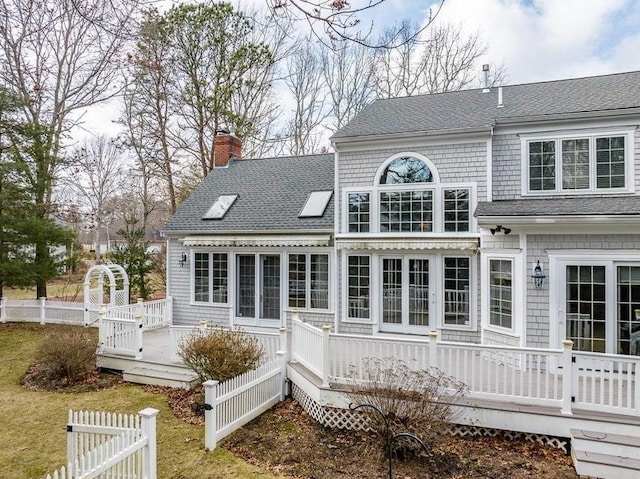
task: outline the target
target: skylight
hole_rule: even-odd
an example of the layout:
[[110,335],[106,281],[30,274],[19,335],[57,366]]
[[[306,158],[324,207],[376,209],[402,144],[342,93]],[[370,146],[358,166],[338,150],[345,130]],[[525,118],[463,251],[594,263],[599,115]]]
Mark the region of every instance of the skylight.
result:
[[238,195],[220,195],[216,200],[209,210],[205,214],[201,219],[222,219],[225,215],[228,210],[232,205],[236,199],[237,199]]
[[300,217],[319,217],[323,216],[324,212],[333,193],[333,191],[315,191],[310,193],[308,198],[299,216]]

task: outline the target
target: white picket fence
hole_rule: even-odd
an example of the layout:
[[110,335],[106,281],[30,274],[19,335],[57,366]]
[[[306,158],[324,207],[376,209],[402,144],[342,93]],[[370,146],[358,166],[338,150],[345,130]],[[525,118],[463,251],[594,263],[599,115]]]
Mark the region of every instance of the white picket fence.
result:
[[229,380],[221,383],[217,381],[206,381],[203,385],[205,389],[205,448],[210,451],[216,448],[217,442],[284,399],[286,392],[286,352],[278,352],[278,358],[267,362],[253,370]]
[[464,383],[468,388],[468,397],[531,405],[541,405],[557,408],[565,415],[575,409],[637,416],[640,412],[640,380],[636,380],[640,371],[640,356],[613,355],[572,351],[572,341],[565,341],[562,349],[521,348],[438,341],[436,332],[431,333],[428,339],[412,339],[349,335],[331,333],[328,327],[321,329],[295,319],[292,323],[291,359],[300,363],[320,378],[325,387],[332,384],[337,386],[367,380],[366,364],[373,358],[396,358],[402,360],[410,367],[416,369],[438,368],[450,376]]
[[99,412],[79,411],[70,411],[67,427],[67,465],[47,475],[44,479],[92,479],[96,478],[157,479],[156,418],[159,410],[147,408],[134,415]]
[[0,299],[0,322],[4,323],[9,322],[33,322],[43,324],[58,324],[81,325],[84,323],[84,306],[82,303],[47,300],[45,297],[37,300],[18,300]]

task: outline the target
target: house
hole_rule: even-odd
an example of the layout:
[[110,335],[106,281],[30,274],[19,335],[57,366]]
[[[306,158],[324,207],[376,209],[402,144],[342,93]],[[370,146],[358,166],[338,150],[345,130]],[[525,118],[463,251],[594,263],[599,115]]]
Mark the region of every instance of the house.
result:
[[436,330],[443,340],[519,347],[560,348],[564,339],[572,340],[576,351],[640,355],[640,150],[640,71],[617,74],[375,101],[332,138],[335,154],[271,159],[241,159],[241,142],[230,134],[216,138],[216,167],[163,229],[168,241],[168,295],[173,296],[175,324],[197,324],[204,319],[216,324],[271,328],[286,326],[297,313],[313,324],[331,324],[334,332],[397,337],[424,336]]

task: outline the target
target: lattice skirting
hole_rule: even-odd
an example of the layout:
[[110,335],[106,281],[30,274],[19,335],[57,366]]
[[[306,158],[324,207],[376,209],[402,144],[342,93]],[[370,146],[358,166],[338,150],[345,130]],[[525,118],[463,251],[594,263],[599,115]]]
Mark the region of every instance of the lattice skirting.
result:
[[[319,404],[293,382],[291,392],[293,398],[300,404],[305,411],[319,423],[326,427],[351,430],[368,430],[369,428],[366,422],[366,418],[362,413],[351,411],[347,409],[324,406]],[[520,439],[559,449],[568,454],[570,450],[570,439],[562,438],[540,434],[510,431],[477,426],[453,425],[449,429],[449,434],[459,437],[483,436],[488,437],[504,437],[511,440]]]

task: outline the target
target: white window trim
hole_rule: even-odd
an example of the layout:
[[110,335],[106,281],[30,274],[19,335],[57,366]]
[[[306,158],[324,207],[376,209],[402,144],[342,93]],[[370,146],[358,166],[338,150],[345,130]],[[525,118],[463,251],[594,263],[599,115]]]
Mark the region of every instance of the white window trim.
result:
[[[202,306],[206,307],[210,306],[217,307],[230,307],[231,303],[230,295],[232,290],[229,286],[231,279],[230,262],[231,256],[229,252],[225,251],[205,249],[199,249],[191,248],[188,253],[189,275],[190,306]],[[213,302],[213,264],[211,254],[225,254],[227,257],[227,302]],[[210,269],[208,281],[209,301],[195,301],[195,253],[205,254],[209,254],[209,265]]]
[[[558,289],[561,283],[563,284],[564,267],[568,264],[577,265],[606,266],[606,285],[616,284],[615,268],[611,266],[640,265],[640,253],[629,250],[551,250],[548,253],[549,265],[549,348],[561,348],[560,324],[564,325],[564,304],[558,303],[562,295]],[[613,328],[611,318],[615,318],[615,309],[616,305],[614,288],[606,287],[607,319],[606,328]],[[607,333],[610,342],[613,336]]]
[[[377,279],[378,271],[376,263],[372,254],[366,252],[360,253],[356,253],[348,251],[343,251],[341,258],[341,276],[343,279],[341,289],[341,310],[343,311],[342,318],[340,322],[344,323],[361,324],[369,325],[376,324],[374,320],[372,295],[374,290],[378,283]],[[365,256],[369,258],[370,277],[369,280],[369,318],[353,318],[349,317],[349,297],[348,292],[349,288],[348,265],[348,258],[351,256]]]
[[[326,250],[322,251],[306,250],[304,252],[300,251],[289,250],[284,253],[284,261],[286,286],[284,311],[291,312],[296,311],[326,313],[334,312],[333,303],[333,290],[332,286],[333,278],[333,266],[332,253]],[[311,255],[324,255],[328,257],[328,309],[310,307],[311,301]],[[306,269],[305,280],[305,308],[301,308],[289,306],[289,256],[295,254],[305,255],[306,265],[310,268]]]
[[446,324],[444,315],[445,299],[443,294],[439,294],[437,302],[438,306],[438,328],[443,330],[462,331],[476,331],[477,323],[477,296],[476,292],[477,264],[476,255],[471,255],[457,254],[453,253],[441,253],[437,254],[437,264],[436,279],[440,292],[443,293],[444,289],[445,276],[444,271],[444,258],[469,258],[469,319],[469,325],[458,325]]
[[[524,134],[520,135],[521,145],[521,196],[547,196],[609,194],[630,193],[635,193],[634,170],[635,146],[634,129],[589,129],[587,130],[577,130],[558,132]],[[595,147],[595,137],[625,136],[625,188],[596,188]],[[590,187],[586,189],[562,189],[562,160],[559,146],[562,140],[580,138],[589,138],[589,145]],[[529,190],[529,154],[528,143],[537,141],[555,141],[556,145],[555,190]]]
[[[504,335],[514,337],[521,337],[526,327],[526,314],[524,301],[526,284],[528,279],[525,273],[523,255],[520,250],[493,250],[490,252],[483,252],[481,259],[481,290],[482,298],[486,298],[482,306],[482,329]],[[489,260],[508,260],[512,262],[512,328],[504,328],[490,324],[490,301]]]
[[[387,159],[381,164],[376,172],[373,185],[379,186],[380,178],[390,163],[399,158],[412,157],[417,159],[423,161],[430,170],[433,180],[428,183],[410,183],[416,185],[440,184],[440,177],[438,171],[433,162],[423,155],[413,152],[406,151],[395,154]],[[382,185],[386,187],[390,185]]]
[[[418,236],[434,236],[438,235],[450,237],[471,235],[477,233],[477,221],[473,214],[477,205],[477,184],[470,182],[463,183],[414,183],[403,185],[384,186],[344,188],[342,193],[343,201],[342,230],[345,235],[362,237],[381,234],[385,235]],[[381,232],[379,216],[380,212],[379,201],[380,192],[388,192],[392,191],[433,191],[433,231],[429,232]],[[469,231],[455,232],[444,232],[444,190],[465,189],[469,190]],[[368,233],[349,233],[349,225],[348,196],[353,193],[368,193],[370,197],[370,221]]]

